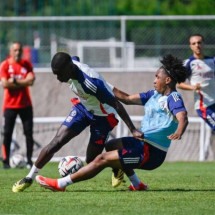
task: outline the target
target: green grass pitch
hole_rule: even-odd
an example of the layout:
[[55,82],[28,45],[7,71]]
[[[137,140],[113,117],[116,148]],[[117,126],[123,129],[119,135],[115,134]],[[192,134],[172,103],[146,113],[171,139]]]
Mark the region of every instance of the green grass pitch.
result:
[[[25,176],[29,170],[25,169],[14,169],[6,170],[0,169],[0,215],[6,214],[17,215],[25,214],[26,215],[42,214],[47,215],[62,215],[66,214],[71,215],[77,215],[81,214],[86,215],[137,215],[141,214],[154,215],[199,215],[215,214],[215,162],[176,162],[170,163],[166,162],[161,167],[156,170],[150,171],[145,171],[137,170],[136,172],[143,181],[149,185],[149,190],[144,192],[131,192],[127,190],[129,183],[127,177],[125,184],[115,189],[111,187],[111,168],[106,169],[93,179],[75,184],[68,187],[66,192],[62,193],[49,191],[42,188],[35,183],[28,189],[21,193],[13,193],[11,190],[13,183]],[[58,177],[57,163],[48,163],[40,173],[45,176],[54,177]]]

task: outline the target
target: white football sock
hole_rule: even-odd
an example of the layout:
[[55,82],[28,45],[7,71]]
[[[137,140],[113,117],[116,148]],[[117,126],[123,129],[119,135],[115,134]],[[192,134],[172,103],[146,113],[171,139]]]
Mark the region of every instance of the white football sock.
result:
[[132,185],[135,187],[138,187],[141,181],[139,179],[136,174],[135,172],[134,175],[130,176],[129,177],[130,180]]
[[30,171],[26,177],[30,178],[35,179],[35,178],[38,173],[40,169],[38,168],[34,165],[33,165]]
[[59,179],[57,179],[58,183],[58,186],[61,188],[63,188],[73,183],[73,181],[71,179],[70,175],[67,176]]

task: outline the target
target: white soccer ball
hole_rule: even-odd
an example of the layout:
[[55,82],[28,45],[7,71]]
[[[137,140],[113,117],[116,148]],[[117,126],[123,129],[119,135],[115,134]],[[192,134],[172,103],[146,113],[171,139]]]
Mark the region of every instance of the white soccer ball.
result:
[[70,174],[72,174],[76,172],[85,165],[83,164],[82,160],[79,157],[75,156],[67,156],[63,158],[62,158],[60,162],[59,161],[58,170],[61,177],[64,177]]
[[20,154],[15,154],[11,156],[10,160],[10,164],[11,168],[24,168],[26,166],[26,162],[24,156],[23,156]]

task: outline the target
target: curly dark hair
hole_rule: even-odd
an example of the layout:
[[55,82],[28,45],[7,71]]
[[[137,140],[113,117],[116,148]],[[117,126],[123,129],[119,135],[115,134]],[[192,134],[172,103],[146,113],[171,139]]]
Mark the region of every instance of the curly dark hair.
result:
[[169,54],[165,56],[160,61],[162,64],[162,66],[168,75],[172,78],[174,82],[179,83],[184,82],[186,80],[187,76],[187,71],[186,67],[183,66],[183,64],[182,60],[179,59],[170,54]]

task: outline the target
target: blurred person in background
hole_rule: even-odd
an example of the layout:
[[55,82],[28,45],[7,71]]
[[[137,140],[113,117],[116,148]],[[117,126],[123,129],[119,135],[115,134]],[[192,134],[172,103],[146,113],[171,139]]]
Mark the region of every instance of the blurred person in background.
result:
[[23,125],[24,134],[26,138],[27,154],[26,152],[27,162],[26,167],[31,168],[32,164],[33,144],[34,146],[33,133],[33,112],[32,101],[29,86],[33,85],[35,79],[35,75],[33,71],[33,66],[28,60],[22,59],[23,48],[21,43],[16,41],[10,45],[10,50],[9,57],[2,62],[0,66],[0,78],[2,86],[4,91],[3,98],[3,139],[2,148],[3,168],[6,169],[10,168],[10,162],[9,164],[10,156],[10,151],[12,139],[12,136],[17,116],[19,116]]
[[[194,91],[194,103],[195,101],[194,107],[199,117],[200,117],[209,125],[212,130],[212,140],[215,139],[215,81],[215,57],[209,57],[204,54],[204,39],[203,35],[199,34],[194,34],[189,37],[189,43],[192,54],[189,58],[185,60],[184,64],[187,69],[187,77],[189,80],[189,82],[184,82],[177,85],[180,89]],[[214,155],[215,157],[215,150],[213,150]],[[215,141],[211,141],[212,144]]]

